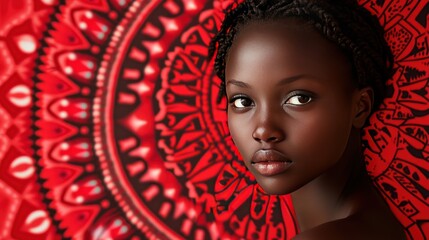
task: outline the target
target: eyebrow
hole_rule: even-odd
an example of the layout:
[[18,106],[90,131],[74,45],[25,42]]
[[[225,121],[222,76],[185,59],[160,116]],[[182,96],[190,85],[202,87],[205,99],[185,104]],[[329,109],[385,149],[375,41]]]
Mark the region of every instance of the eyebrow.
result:
[[[309,75],[301,74],[299,75],[293,76],[282,79],[277,85],[278,86],[289,84],[302,78],[306,78],[313,79],[315,78]],[[233,79],[229,80],[228,80],[226,84],[231,84],[235,85],[239,87],[246,88],[250,88],[250,85],[244,82]]]
[[250,88],[250,84],[249,86],[248,84],[241,81],[236,80],[232,79],[233,80],[228,80],[227,83],[227,85],[231,84],[234,85],[244,88]]

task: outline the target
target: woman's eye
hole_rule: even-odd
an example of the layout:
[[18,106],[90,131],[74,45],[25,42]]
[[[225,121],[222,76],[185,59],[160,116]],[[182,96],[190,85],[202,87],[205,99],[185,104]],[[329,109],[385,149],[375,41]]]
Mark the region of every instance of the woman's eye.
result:
[[232,99],[231,104],[232,102],[233,107],[238,108],[243,108],[250,107],[252,105],[252,101],[250,99],[243,97],[237,97],[239,98]]
[[297,106],[304,105],[310,102],[313,99],[309,96],[304,95],[300,94],[297,94],[297,95],[290,97],[286,102],[286,104],[294,105]]

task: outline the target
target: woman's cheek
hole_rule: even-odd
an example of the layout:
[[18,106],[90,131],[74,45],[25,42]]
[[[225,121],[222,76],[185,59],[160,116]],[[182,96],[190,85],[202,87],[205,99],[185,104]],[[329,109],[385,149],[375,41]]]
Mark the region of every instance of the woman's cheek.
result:
[[253,153],[251,148],[255,142],[252,136],[252,123],[250,122],[248,117],[244,116],[244,114],[238,114],[234,113],[230,114],[228,112],[228,125],[230,133],[234,143],[243,159],[250,159]]

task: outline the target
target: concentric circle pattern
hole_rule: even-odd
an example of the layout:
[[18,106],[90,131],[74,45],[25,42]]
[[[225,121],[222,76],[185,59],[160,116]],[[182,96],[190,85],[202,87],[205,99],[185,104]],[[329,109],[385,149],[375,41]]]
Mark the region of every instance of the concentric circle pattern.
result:
[[[0,214],[0,239],[289,239],[298,232],[293,217],[293,209],[288,196],[271,196],[264,194],[242,163],[229,135],[226,119],[226,101],[216,102],[220,81],[213,73],[212,61],[208,57],[208,46],[211,38],[219,27],[225,11],[235,3],[231,0],[61,0],[21,0],[14,5],[10,0],[0,12],[0,97],[0,203],[6,207],[5,214]],[[429,3],[424,1],[386,0],[359,0],[360,4],[376,15],[386,30],[386,37],[395,56],[395,74],[388,84],[388,96],[381,109],[374,114],[364,133],[365,157],[367,168],[377,188],[404,227],[410,239],[429,239],[429,233]]]

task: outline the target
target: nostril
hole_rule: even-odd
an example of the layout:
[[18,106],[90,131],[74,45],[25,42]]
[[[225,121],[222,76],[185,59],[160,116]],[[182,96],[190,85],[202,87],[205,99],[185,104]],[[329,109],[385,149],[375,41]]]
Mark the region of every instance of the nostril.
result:
[[279,139],[275,136],[273,136],[268,138],[267,138],[266,142],[277,142],[278,140]]
[[261,142],[261,139],[257,137],[253,136],[253,139],[257,141],[257,142]]

